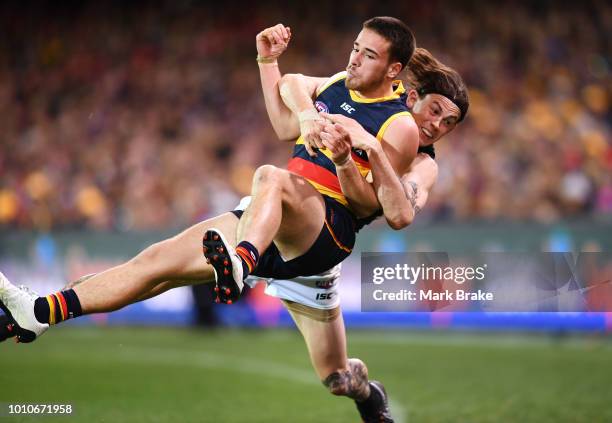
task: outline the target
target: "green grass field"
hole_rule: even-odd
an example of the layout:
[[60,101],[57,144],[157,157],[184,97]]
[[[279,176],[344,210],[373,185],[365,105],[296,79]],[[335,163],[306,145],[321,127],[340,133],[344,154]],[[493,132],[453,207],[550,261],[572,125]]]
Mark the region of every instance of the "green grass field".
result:
[[[3,408],[0,421],[107,422],[354,422],[359,420],[350,400],[329,396],[311,369],[302,339],[292,330],[194,332],[186,329],[64,327],[53,330],[32,345],[17,345],[11,342],[0,344],[0,402]],[[383,380],[391,396],[393,409],[399,421],[423,422],[612,422],[612,342],[603,338],[572,338],[554,339],[543,336],[479,335],[436,333],[353,331],[349,333],[350,355],[360,357],[368,364],[371,377]],[[75,411],[71,417],[7,417],[6,408],[8,403],[55,403],[72,404]]]

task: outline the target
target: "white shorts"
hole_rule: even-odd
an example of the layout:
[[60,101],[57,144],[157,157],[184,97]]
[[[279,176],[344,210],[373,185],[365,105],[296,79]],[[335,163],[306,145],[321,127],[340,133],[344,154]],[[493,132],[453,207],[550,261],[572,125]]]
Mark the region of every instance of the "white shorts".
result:
[[261,282],[266,282],[265,293],[270,296],[298,303],[310,307],[320,309],[332,309],[338,307],[340,302],[337,287],[341,268],[341,264],[338,265],[322,274],[303,277],[299,277],[289,280],[266,279],[253,276],[249,276],[246,280],[247,284],[252,287]]
[[[251,288],[262,282],[266,283],[265,293],[270,296],[304,305],[313,308],[326,310],[335,308],[339,306],[340,300],[337,287],[341,271],[341,263],[331,269],[318,275],[299,277],[288,280],[282,280],[252,276],[247,277],[246,282]],[[245,210],[250,203],[251,197],[243,197],[235,210]]]

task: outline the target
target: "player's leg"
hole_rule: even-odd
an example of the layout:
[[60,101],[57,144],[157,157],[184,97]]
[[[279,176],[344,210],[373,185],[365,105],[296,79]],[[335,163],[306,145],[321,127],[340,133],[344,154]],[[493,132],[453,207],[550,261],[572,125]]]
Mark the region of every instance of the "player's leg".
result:
[[305,340],[311,361],[320,379],[333,395],[346,396],[354,400],[364,422],[393,422],[387,402],[387,396],[383,386],[379,381],[369,381],[367,367],[360,359],[354,358],[347,359],[345,329],[342,315],[338,308],[333,311],[320,310],[294,303],[285,303],[288,309]]
[[[212,282],[211,280],[193,279],[174,279],[158,283],[158,284],[148,291],[141,294],[136,300],[136,302],[152,298],[172,289],[180,287]],[[83,276],[74,281],[69,282],[62,290],[73,289],[75,286],[96,275],[95,273]]]
[[332,394],[348,396],[354,399],[366,399],[369,393],[367,369],[361,360],[347,358],[345,327],[339,307],[333,310],[321,310],[286,302],[286,306],[298,328],[304,338],[312,364],[319,378]]
[[227,213],[218,217],[201,222],[189,228],[176,236],[150,246],[128,262],[98,274],[78,285],[74,289],[79,298],[84,313],[89,313],[113,311],[133,302],[162,282],[174,279],[185,279],[214,280],[213,268],[206,264],[202,257],[201,248],[202,235],[208,228],[213,227],[221,228],[227,235],[230,242],[235,243],[235,233],[238,220],[234,214]]
[[[178,280],[170,280],[159,283],[149,291],[144,293],[134,301],[143,301],[147,299],[152,298],[165,292],[172,289],[184,286],[189,286],[213,281],[209,280],[206,281],[198,279],[182,279]],[[13,319],[8,317],[8,315],[0,315],[0,343],[9,338],[21,335],[22,330]],[[96,274],[89,274],[67,284],[62,290],[63,291],[74,288],[77,285],[94,276]]]
[[231,242],[235,242],[235,234],[238,221],[237,217],[229,212],[223,215],[197,224],[170,239],[154,244],[143,251],[130,261],[95,275],[69,290],[60,292],[44,297],[37,297],[16,287],[0,274],[0,301],[8,313],[25,332],[20,337],[24,341],[30,341],[45,331],[49,324],[58,323],[68,318],[84,314],[113,311],[133,302],[152,290],[159,283],[170,280],[183,279],[214,280],[214,272],[212,267],[206,264],[201,255],[201,234],[212,226],[224,229]]
[[314,243],[325,220],[325,205],[321,194],[309,183],[302,177],[283,169],[268,165],[259,167],[253,179],[252,198],[251,203],[241,218],[238,229],[238,241],[248,241],[260,251],[264,251],[273,240],[285,259],[289,260],[304,254]]
[[254,177],[251,203],[242,216],[238,228],[238,245],[226,240],[227,234],[220,228],[211,229],[204,234],[205,257],[216,268],[218,300],[229,303],[237,299],[241,290],[242,282],[257,266],[260,257],[274,240],[276,247],[285,261],[301,256],[309,250],[318,238],[325,223],[326,206],[322,196],[303,178],[285,170],[268,165],[259,168]]

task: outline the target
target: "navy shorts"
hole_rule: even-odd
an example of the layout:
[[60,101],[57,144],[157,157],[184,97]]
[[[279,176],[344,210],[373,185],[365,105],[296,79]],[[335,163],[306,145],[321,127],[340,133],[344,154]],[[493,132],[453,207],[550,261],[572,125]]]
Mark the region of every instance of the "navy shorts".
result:
[[[357,221],[351,212],[345,207],[330,197],[323,195],[326,209],[326,218],[318,237],[310,249],[303,255],[288,261],[283,260],[273,241],[269,247],[260,257],[258,265],[252,274],[256,276],[279,279],[289,279],[301,276],[307,276],[319,274],[330,269],[341,262],[350,255],[355,243],[355,236],[357,228]],[[231,212],[241,219],[243,210],[235,210]]]

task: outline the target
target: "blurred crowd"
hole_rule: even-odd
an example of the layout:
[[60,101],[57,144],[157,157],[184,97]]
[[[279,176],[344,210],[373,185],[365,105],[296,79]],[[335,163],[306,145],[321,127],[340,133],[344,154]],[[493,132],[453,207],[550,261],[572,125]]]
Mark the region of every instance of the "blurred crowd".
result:
[[292,146],[276,139],[266,116],[256,63],[255,34],[280,21],[292,27],[293,40],[280,62],[282,71],[324,76],[344,69],[353,40],[365,18],[377,15],[393,15],[410,24],[420,45],[462,74],[470,90],[471,106],[467,120],[435,147],[441,174],[423,214],[424,220],[519,219],[547,221],[612,214],[612,143],[610,55],[612,36],[612,8],[605,0],[563,4],[551,1],[485,3],[441,1],[417,2],[312,2],[291,4],[272,2],[215,4],[171,0],[120,2],[5,2],[0,5],[0,140],[0,228],[90,228],[106,230],[144,230],[183,226],[231,209],[242,195],[249,193],[252,173],[261,164],[285,165]]

